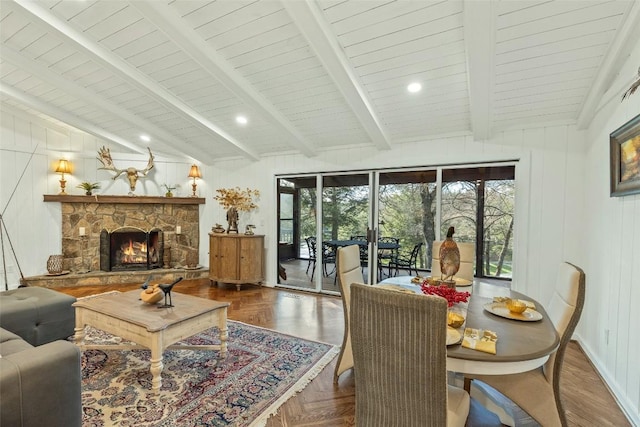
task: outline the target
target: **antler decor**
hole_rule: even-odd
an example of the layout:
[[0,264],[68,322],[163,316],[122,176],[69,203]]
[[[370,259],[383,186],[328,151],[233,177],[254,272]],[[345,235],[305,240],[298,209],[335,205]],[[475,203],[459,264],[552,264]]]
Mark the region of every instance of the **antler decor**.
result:
[[638,70],[638,77],[635,82],[633,82],[631,86],[625,92],[622,97],[622,98],[621,102],[634,93],[640,86],[640,67]]
[[148,149],[149,153],[149,160],[146,168],[141,170],[131,167],[124,169],[117,169],[114,164],[109,149],[103,146],[98,152],[99,157],[96,158],[104,165],[98,169],[114,171],[115,175],[111,178],[115,180],[124,173],[126,173],[129,183],[131,192],[135,191],[135,189],[138,178],[146,177],[147,173],[154,167],[154,157],[149,147]]

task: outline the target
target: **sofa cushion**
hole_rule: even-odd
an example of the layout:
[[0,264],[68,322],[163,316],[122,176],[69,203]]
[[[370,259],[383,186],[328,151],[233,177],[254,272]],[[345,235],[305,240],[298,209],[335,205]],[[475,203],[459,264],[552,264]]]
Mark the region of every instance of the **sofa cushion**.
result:
[[37,346],[60,339],[65,339],[74,334],[75,320],[75,310],[72,304],[77,300],[73,297],[47,288],[31,287],[24,287],[0,293],[0,326],[18,335],[32,345]]
[[4,357],[33,347],[17,335],[2,328],[0,328],[0,356]]
[[0,401],[0,426],[41,427],[82,427],[81,376],[80,349],[71,342],[59,340],[36,347],[30,347],[20,352],[0,357],[0,387],[2,394]]

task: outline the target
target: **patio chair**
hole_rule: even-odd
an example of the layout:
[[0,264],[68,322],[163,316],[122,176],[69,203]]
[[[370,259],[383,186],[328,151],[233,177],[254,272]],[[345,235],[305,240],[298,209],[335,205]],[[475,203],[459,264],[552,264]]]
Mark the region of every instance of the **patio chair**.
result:
[[[468,280],[472,282],[474,278],[475,247],[475,243],[463,242],[456,242],[460,252],[460,267],[458,272],[454,276],[454,277]],[[441,275],[439,254],[442,241],[434,241],[432,248],[432,255],[431,276],[439,279]]]
[[430,426],[436,427],[451,426],[464,427],[471,407],[469,394],[462,389],[447,385],[446,354],[446,322],[447,302],[442,298],[433,296],[410,294],[383,289],[354,282],[351,286],[351,333],[355,378],[355,426],[377,427],[390,426],[417,427]]
[[308,265],[306,271],[307,276],[309,269],[312,265],[312,269],[311,280],[312,282],[315,270],[317,256],[316,241],[316,237],[310,236],[305,238],[306,243],[309,251],[309,256]]
[[582,269],[564,261],[560,266],[557,276],[555,290],[550,302],[545,308],[560,337],[560,343],[557,349],[543,366],[527,372],[517,374],[489,376],[465,375],[465,389],[470,390],[472,379],[474,398],[476,390],[480,392],[478,399],[484,399],[489,407],[493,404],[500,404],[491,397],[495,391],[487,388],[489,386],[508,398],[525,411],[541,425],[546,427],[567,426],[567,420],[561,399],[560,386],[560,377],[565,351],[580,318],[584,303],[585,295],[585,275]]
[[397,276],[400,269],[404,269],[408,270],[408,275],[412,275],[412,271],[415,271],[416,276],[418,274],[417,265],[417,260],[421,249],[424,244],[425,243],[421,242],[416,244],[409,255],[405,255],[399,254],[395,258],[390,261],[389,266],[390,271],[395,268],[395,276]]
[[[324,276],[327,277],[335,272],[336,268],[336,247],[325,242],[324,241],[322,245],[323,251],[322,250],[323,257],[322,259]],[[333,268],[330,272],[327,267],[328,264],[333,264]],[[335,285],[335,279],[334,282]]]
[[391,276],[391,268],[390,264],[393,259],[397,258],[399,250],[399,238],[391,237],[380,237],[378,241],[381,243],[389,243],[397,245],[397,248],[393,249],[378,249],[378,262],[379,276],[382,277],[383,273],[383,268],[386,266],[388,269],[388,276]]
[[351,346],[349,312],[350,314],[350,287],[351,283],[364,281],[361,269],[358,245],[352,245],[343,247],[337,249],[337,272],[338,282],[342,296],[344,317],[344,332],[343,341],[334,374],[334,383],[337,383],[340,375],[347,370],[353,367],[353,356]]

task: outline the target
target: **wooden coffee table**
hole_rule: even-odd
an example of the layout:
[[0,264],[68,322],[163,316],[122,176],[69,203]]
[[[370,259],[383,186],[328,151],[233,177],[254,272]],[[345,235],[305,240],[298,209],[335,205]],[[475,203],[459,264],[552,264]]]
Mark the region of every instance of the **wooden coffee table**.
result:
[[[190,349],[219,350],[221,359],[226,357],[227,345],[227,307],[231,304],[172,292],[172,300],[174,307],[166,308],[144,303],[140,300],[141,289],[127,292],[116,292],[78,300],[73,305],[76,309],[76,323],[74,341],[82,349],[138,349],[138,345],[92,345],[84,343],[84,329],[87,324],[147,348],[151,350],[150,369],[152,376],[152,392],[159,392],[161,385],[161,373],[163,369],[163,350],[168,349]],[[220,345],[171,345],[179,341],[208,329],[216,325],[220,332]]]

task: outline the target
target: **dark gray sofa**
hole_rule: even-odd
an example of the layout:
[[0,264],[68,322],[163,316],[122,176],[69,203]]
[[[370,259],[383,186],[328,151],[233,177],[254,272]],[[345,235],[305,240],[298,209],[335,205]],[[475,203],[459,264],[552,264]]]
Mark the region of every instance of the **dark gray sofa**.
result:
[[30,287],[0,293],[0,426],[23,427],[70,427],[81,426],[82,419],[80,351],[76,345],[64,339],[73,334],[75,320],[74,309],[71,305],[76,299],[49,289]]
[[60,340],[34,347],[16,335],[0,327],[0,391],[1,395],[0,414],[0,425],[16,427],[68,427],[81,426],[82,421],[80,354],[79,348],[71,342]]

